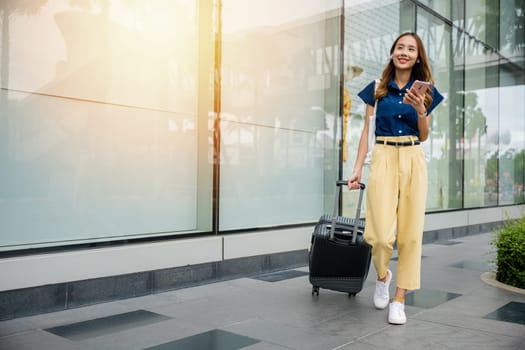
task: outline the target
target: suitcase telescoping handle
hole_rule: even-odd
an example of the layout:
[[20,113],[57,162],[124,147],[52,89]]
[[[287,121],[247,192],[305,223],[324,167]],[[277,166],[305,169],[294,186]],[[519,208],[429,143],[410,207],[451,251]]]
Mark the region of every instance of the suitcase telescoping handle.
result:
[[[363,194],[366,187],[364,183],[359,183],[360,189],[359,197],[354,222],[351,244],[355,244],[357,239],[357,234],[358,226],[360,218]],[[337,217],[337,211],[339,200],[339,189],[336,189],[335,201],[334,206],[334,211],[332,217],[331,227],[330,232],[330,240],[333,240],[335,232],[336,221]],[[337,186],[347,186],[349,181],[345,180],[337,180],[336,183]]]

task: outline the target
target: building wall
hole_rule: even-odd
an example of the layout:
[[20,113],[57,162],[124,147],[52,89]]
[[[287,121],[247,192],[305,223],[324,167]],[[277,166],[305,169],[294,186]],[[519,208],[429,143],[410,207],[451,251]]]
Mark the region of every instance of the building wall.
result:
[[[48,253],[5,258],[0,260],[1,279],[0,284],[0,292],[44,285],[76,281],[186,266],[296,251],[304,251],[309,249],[313,227],[305,227],[209,237],[176,240],[168,242],[144,243],[95,249],[81,249],[64,253]],[[517,207],[477,209],[462,212],[427,214],[425,232],[427,242],[431,240],[453,238],[452,234],[448,238],[446,233],[459,228],[469,228],[471,233],[479,233],[479,227],[492,224],[499,224],[507,218],[515,218],[522,214],[523,207]],[[262,272],[254,269],[254,273]]]
[[[278,270],[307,266],[308,262],[308,253],[313,227],[305,227],[190,239],[181,239],[176,241],[115,246],[95,249],[81,249],[64,253],[35,254],[27,256],[17,256],[0,259],[0,321],[24,316],[73,308],[120,299],[135,297],[228,279],[254,276]],[[489,208],[456,212],[427,214],[423,243],[456,239],[469,235],[493,231],[499,228],[505,220],[523,215],[524,206],[512,206],[503,208]]]

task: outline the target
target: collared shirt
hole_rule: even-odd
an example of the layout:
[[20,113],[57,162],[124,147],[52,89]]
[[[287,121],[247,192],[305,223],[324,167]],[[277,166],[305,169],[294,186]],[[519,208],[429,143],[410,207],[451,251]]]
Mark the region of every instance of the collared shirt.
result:
[[[417,112],[411,105],[403,103],[403,97],[405,93],[412,85],[414,79],[412,78],[406,86],[400,89],[394,81],[390,80],[387,86],[388,92],[386,96],[378,101],[376,114],[376,136],[404,136],[408,135],[419,136],[418,121],[418,116]],[[374,89],[375,81],[373,81],[357,94],[367,104],[371,106],[375,106],[374,95]],[[433,99],[432,103],[427,109],[427,114],[430,114],[433,110],[444,98],[433,85],[430,93]]]

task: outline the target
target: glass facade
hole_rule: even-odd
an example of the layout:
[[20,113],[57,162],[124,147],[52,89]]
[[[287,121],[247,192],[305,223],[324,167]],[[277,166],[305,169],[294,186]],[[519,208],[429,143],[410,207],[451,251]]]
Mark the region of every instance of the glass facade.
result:
[[208,92],[214,59],[200,52],[213,52],[213,4],[182,0],[153,2],[56,0],[23,2],[6,0],[0,3],[1,34],[0,147],[0,246],[4,249],[22,248],[34,245],[57,245],[89,241],[108,240],[211,229],[211,163],[207,158],[210,147],[207,140],[210,133],[207,118],[212,106],[212,92]]
[[[43,0],[27,2],[4,0],[0,5],[0,251],[37,247],[191,234],[209,234],[314,223],[321,214],[332,211],[335,179],[348,176],[352,169],[363,121],[364,105],[356,93],[380,74],[389,56],[390,45],[400,32],[416,31],[425,43],[438,89],[447,99],[434,111],[430,137],[423,145],[428,158],[429,184],[427,212],[519,204],[524,203],[525,161],[525,1],[519,0],[432,1],[392,0],[292,0],[284,1],[204,0],[177,0],[148,2]],[[344,191],[343,214],[352,215],[357,193]]]
[[[446,98],[433,114],[430,138],[423,144],[427,156],[429,173],[428,212],[493,206],[523,203],[523,157],[525,145],[524,84],[524,1],[381,1],[358,3],[348,0],[345,9],[345,86],[353,101],[346,138],[354,141],[350,146],[349,154],[355,155],[365,107],[356,94],[368,82],[379,76],[388,58],[390,45],[398,34],[405,31],[416,31],[422,38],[431,62],[436,85]],[[344,166],[346,176],[351,173],[354,159],[350,159]]]

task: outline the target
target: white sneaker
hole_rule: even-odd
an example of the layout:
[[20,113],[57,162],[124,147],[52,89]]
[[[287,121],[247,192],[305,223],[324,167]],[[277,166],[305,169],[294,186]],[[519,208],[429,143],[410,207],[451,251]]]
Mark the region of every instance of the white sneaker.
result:
[[406,323],[407,320],[406,315],[404,309],[404,304],[397,301],[393,301],[395,302],[390,303],[389,307],[388,322],[391,324],[401,325]]
[[380,281],[376,280],[376,286],[373,301],[374,299],[374,304],[377,309],[383,309],[387,307],[389,303],[390,298],[389,297],[389,286],[392,278],[392,274],[390,270],[387,270],[387,277],[385,282]]

